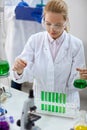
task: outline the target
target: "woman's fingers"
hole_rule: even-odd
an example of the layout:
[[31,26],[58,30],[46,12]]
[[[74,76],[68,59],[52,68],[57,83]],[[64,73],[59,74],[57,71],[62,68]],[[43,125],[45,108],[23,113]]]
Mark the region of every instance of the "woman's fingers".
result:
[[13,67],[13,71],[17,71],[17,73],[21,74],[22,73],[24,68],[27,66],[27,62],[21,59],[16,59],[16,60]]
[[87,69],[86,68],[84,69],[77,68],[76,70],[79,71],[80,77],[82,79],[86,79],[87,81]]
[[21,66],[26,67],[27,63],[27,62],[21,59],[20,59],[16,62]]
[[77,68],[76,70],[80,72],[81,73],[85,73],[86,74],[87,73],[87,69],[83,69]]

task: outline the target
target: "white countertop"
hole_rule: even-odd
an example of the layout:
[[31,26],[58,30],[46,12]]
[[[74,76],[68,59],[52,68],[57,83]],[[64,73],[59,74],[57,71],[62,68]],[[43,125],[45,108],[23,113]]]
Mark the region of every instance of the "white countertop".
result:
[[[13,116],[14,118],[14,124],[11,124],[11,130],[20,130],[20,127],[17,126],[16,123],[19,118],[20,120],[21,114],[21,113],[24,101],[28,98],[28,94],[24,92],[19,91],[11,88],[10,90],[12,95],[13,96],[9,98],[5,101],[6,102],[2,104],[7,110],[8,111],[7,116]],[[43,115],[39,114],[41,115],[41,119],[35,122],[35,124],[41,128],[41,130],[54,130],[52,129],[57,130],[70,130],[70,128],[72,128],[75,123],[75,119],[61,117],[55,116],[51,116]]]

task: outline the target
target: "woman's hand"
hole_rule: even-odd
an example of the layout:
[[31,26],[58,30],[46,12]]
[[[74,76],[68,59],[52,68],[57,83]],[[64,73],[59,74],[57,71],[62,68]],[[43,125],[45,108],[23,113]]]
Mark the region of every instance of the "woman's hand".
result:
[[82,79],[83,79],[87,80],[87,69],[86,68],[84,69],[77,68],[76,70],[79,71],[80,77]]
[[21,59],[16,59],[14,64],[13,67],[13,71],[16,71],[20,76],[23,72],[23,71],[27,64],[27,62]]

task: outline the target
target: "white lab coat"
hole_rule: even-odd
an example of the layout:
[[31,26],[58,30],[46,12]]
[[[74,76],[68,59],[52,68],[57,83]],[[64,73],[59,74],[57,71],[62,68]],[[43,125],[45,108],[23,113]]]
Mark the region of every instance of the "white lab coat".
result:
[[23,75],[19,76],[17,80],[13,71],[13,77],[15,81],[20,83],[26,81],[33,82],[34,79],[34,84],[35,96],[39,97],[40,96],[40,92],[41,90],[50,91],[57,91],[57,92],[62,90],[62,91],[66,89],[64,88],[69,88],[69,92],[72,94],[71,99],[69,97],[70,102],[73,101],[75,101],[79,106],[79,100],[78,89],[74,88],[73,84],[74,78],[75,80],[78,76],[78,72],[76,70],[77,67],[81,67],[85,66],[85,65],[84,51],[82,41],[75,37],[69,34],[65,31],[65,39],[61,46],[59,51],[54,62],[53,61],[50,51],[47,37],[48,33],[44,31],[31,36],[28,41],[22,53],[19,57],[27,61],[27,66],[24,71]]

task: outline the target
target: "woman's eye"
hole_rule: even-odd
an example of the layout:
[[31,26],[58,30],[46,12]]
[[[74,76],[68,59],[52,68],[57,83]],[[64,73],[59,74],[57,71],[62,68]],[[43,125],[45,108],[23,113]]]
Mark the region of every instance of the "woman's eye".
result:
[[51,26],[51,24],[49,23],[47,23],[45,24]]
[[61,25],[54,25],[57,27],[61,27]]

